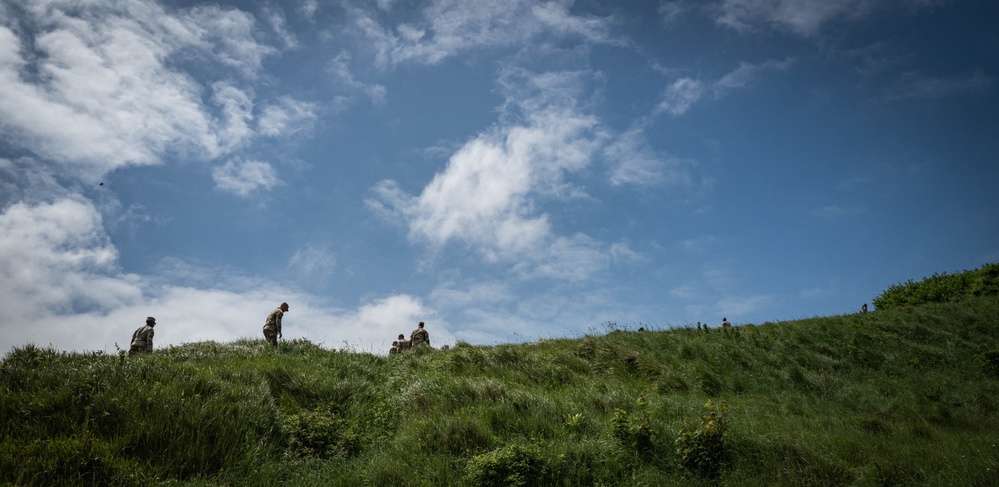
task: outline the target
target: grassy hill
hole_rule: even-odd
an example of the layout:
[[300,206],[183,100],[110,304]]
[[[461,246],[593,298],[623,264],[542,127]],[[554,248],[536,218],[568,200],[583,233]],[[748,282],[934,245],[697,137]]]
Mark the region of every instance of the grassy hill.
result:
[[896,307],[876,312],[704,330],[692,328],[639,331],[609,325],[605,334],[516,345],[478,346],[459,344],[449,350],[421,350],[391,357],[326,350],[305,341],[286,342],[275,352],[259,341],[193,343],[138,357],[69,353],[27,346],[12,350],[0,363],[0,484],[29,485],[859,485],[999,485],[999,297],[985,295],[958,302]]

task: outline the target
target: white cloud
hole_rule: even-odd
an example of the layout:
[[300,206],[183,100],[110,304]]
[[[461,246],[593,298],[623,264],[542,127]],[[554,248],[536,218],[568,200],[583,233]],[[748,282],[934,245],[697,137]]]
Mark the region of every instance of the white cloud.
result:
[[260,161],[251,160],[231,159],[223,165],[213,168],[212,175],[218,189],[245,197],[258,190],[268,190],[278,185],[283,184],[270,164]]
[[281,97],[274,103],[269,104],[263,108],[257,122],[257,132],[262,135],[274,137],[286,135],[292,135],[311,131],[317,118],[316,107],[313,103],[296,100],[290,97]]
[[213,85],[213,100],[220,109],[222,113],[220,126],[218,131],[220,152],[228,152],[242,145],[252,137],[253,131],[250,126],[253,116],[253,102],[250,96],[245,92],[228,83],[218,82]]
[[793,63],[793,59],[786,59],[783,61],[779,61],[771,59],[759,64],[754,64],[743,62],[734,70],[724,75],[713,83],[712,87],[715,98],[720,98],[732,90],[743,88],[755,81],[761,71],[784,71]]
[[[248,14],[229,8],[203,7],[171,12],[150,1],[116,2],[94,1],[81,4],[75,1],[25,2],[18,11],[24,16],[11,15],[0,19],[0,125],[20,146],[41,157],[62,163],[75,175],[92,182],[121,166],[155,164],[166,150],[185,151],[199,157],[215,157],[244,144],[251,137],[252,99],[230,81],[212,86],[214,104],[221,110],[220,118],[212,115],[216,107],[203,104],[204,85],[180,68],[189,59],[204,59],[233,70],[217,74],[226,80],[235,74],[254,79],[264,57],[276,52],[253,38],[254,18]],[[31,33],[18,36],[23,24],[32,26]]]
[[11,312],[3,322],[11,327],[19,322],[18,318],[31,316],[49,309],[61,314],[130,303],[141,295],[129,279],[109,279],[104,275],[115,270],[117,252],[101,228],[101,217],[92,205],[82,199],[67,197],[50,203],[34,205],[17,203],[7,208],[0,216],[0,278],[2,282],[4,307]]
[[706,84],[702,81],[686,77],[677,79],[665,89],[661,101],[653,111],[653,117],[665,112],[677,117],[683,115],[696,103],[706,96],[711,96],[715,99],[723,98],[731,90],[745,88],[757,79],[761,71],[782,71],[788,68],[795,60],[786,58],[784,61],[768,60],[759,64],[754,64],[743,62],[735,69],[725,74],[713,82]]
[[527,45],[550,36],[570,37],[592,43],[618,42],[609,35],[610,18],[582,17],[569,12],[570,2],[548,2],[540,3],[530,0],[508,0],[489,2],[436,0],[421,10],[415,20],[392,27],[384,27],[366,13],[359,13],[356,22],[357,28],[374,48],[376,61],[383,66],[392,66],[407,62],[433,65],[467,50]]
[[803,37],[811,37],[819,35],[828,25],[838,21],[853,21],[867,17],[876,12],[883,10],[895,10],[904,13],[935,8],[952,0],[722,0],[711,7],[717,23],[741,31],[753,31],[767,26],[790,32]]
[[[385,297],[361,305],[355,310],[328,309],[314,296],[293,290],[269,280],[236,276],[179,261],[165,262],[162,275],[170,275],[169,284],[160,279],[119,272],[116,250],[103,230],[101,217],[92,204],[80,198],[68,197],[46,203],[10,205],[0,215],[0,305],[6,316],[0,323],[0,353],[30,343],[65,350],[101,350],[114,353],[114,345],[127,349],[131,333],[149,315],[157,317],[156,348],[209,339],[222,342],[243,338],[262,338],[260,329],[267,313],[284,300],[292,305],[284,324],[285,339],[304,338],[329,347],[344,347],[385,354],[393,337],[402,331],[407,332],[419,321],[426,321],[437,344],[453,339],[446,323],[437,319],[437,313],[407,294]],[[187,280],[188,286],[174,283]]]
[[437,313],[427,307],[417,298],[407,295],[394,295],[361,306],[355,311],[336,316],[326,325],[329,330],[330,340],[335,343],[339,340],[345,341],[349,344],[360,343],[363,349],[377,353],[386,354],[392,343],[401,332],[407,339],[420,321],[424,321],[433,346],[438,347],[446,343],[454,343],[454,337],[448,328],[447,324],[437,317]]
[[716,8],[716,20],[719,24],[739,30],[752,30],[761,25],[772,26],[803,36],[816,36],[826,24],[834,20],[859,18],[865,16],[880,2],[876,0],[723,0]]
[[701,82],[690,78],[682,78],[673,82],[664,92],[663,97],[655,111],[656,113],[667,112],[675,116],[680,116],[690,109],[692,105],[701,99],[705,92]]
[[967,76],[935,77],[926,76],[918,73],[908,73],[903,76],[896,85],[888,89],[885,96],[888,100],[906,99],[913,98],[918,99],[941,98],[965,94],[986,92],[994,83],[996,78],[985,76],[981,71]]
[[656,153],[649,145],[641,128],[636,127],[621,134],[604,147],[603,153],[612,165],[610,183],[614,186],[632,185],[641,186],[655,186],[663,184],[682,189],[689,189],[693,184],[692,168],[694,162]]
[[343,103],[353,101],[356,93],[362,94],[368,97],[374,105],[379,105],[385,103],[385,97],[387,92],[384,86],[379,84],[367,84],[357,80],[351,71],[349,65],[351,57],[349,53],[345,52],[341,52],[328,64],[328,70],[333,77],[335,83],[340,87],[346,91]]
[[469,142],[451,157],[447,168],[433,179],[419,196],[411,213],[410,233],[412,237],[438,245],[457,239],[476,245],[492,258],[505,257],[521,254],[543,242],[551,235],[547,215],[535,213],[532,197],[560,192],[562,172],[578,169],[587,162],[594,147],[585,138],[595,123],[591,118],[570,114],[560,115],[552,113],[539,118],[533,125],[510,127],[504,131],[484,134]]
[[658,11],[663,18],[664,24],[668,26],[673,24],[676,20],[687,8],[681,1],[668,1],[661,4]]
[[568,95],[580,89],[580,73],[545,73],[535,76],[519,70],[504,79],[500,86],[510,95],[504,108],[506,117],[518,120],[498,126],[473,138],[452,155],[446,167],[415,198],[405,194],[394,181],[382,181],[373,190],[379,198],[367,204],[382,216],[400,218],[408,227],[410,239],[439,248],[451,242],[463,243],[478,251],[487,261],[519,263],[516,268],[522,276],[579,279],[589,273],[606,267],[606,251],[584,236],[563,237],[553,234],[548,215],[538,209],[541,201],[582,197],[583,193],[565,180],[565,175],[586,168],[605,140],[595,117],[584,115],[575,108],[576,97]]
[[288,31],[284,14],[283,12],[271,6],[265,6],[262,12],[263,16],[279,38],[286,49],[292,49],[297,48],[299,44],[295,35]]

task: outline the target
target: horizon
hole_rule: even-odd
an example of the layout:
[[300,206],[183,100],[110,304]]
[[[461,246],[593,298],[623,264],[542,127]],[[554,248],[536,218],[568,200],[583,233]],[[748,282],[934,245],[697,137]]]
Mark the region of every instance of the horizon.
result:
[[0,284],[0,351],[31,344],[69,351],[127,349],[131,333],[151,315],[157,318],[155,349],[192,342],[259,339],[266,314],[285,301],[284,338],[303,338],[322,346],[385,354],[396,336],[425,321],[433,345],[516,343],[579,336],[609,324],[660,329],[702,323],[758,324],[854,313],[893,284],[999,263],[999,102],[997,98],[999,3],[938,0],[806,0],[790,3],[741,0],[635,2],[510,0],[488,5],[472,0],[320,2],[97,0],[91,2],[14,0],[0,4]]

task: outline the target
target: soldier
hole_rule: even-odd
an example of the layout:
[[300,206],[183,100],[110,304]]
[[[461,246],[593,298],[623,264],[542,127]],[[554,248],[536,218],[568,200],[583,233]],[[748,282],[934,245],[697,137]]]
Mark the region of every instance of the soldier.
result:
[[399,346],[399,342],[397,341],[392,341],[392,346],[389,351],[389,355],[394,355],[399,353],[400,351]]
[[401,352],[409,350],[411,347],[411,342],[405,339],[405,335],[400,333],[398,337],[398,341],[399,351]]
[[155,318],[150,316],[146,320],[146,324],[135,330],[133,333],[130,345],[129,356],[142,353],[151,353],[153,348],[154,327],[156,323]]
[[867,303],[865,303],[862,305],[861,312],[863,313],[867,313],[868,311],[868,307]]
[[418,328],[411,333],[410,341],[411,343],[410,347],[415,348],[419,345],[425,344],[426,346],[430,346],[429,334],[424,328],[424,322],[418,322]]
[[727,317],[723,317],[722,327],[730,327],[732,326],[730,322],[727,321]]
[[263,332],[265,339],[275,347],[277,347],[277,339],[283,337],[282,332],[282,324],[283,314],[289,311],[288,303],[284,302],[267,316],[265,323],[263,327]]

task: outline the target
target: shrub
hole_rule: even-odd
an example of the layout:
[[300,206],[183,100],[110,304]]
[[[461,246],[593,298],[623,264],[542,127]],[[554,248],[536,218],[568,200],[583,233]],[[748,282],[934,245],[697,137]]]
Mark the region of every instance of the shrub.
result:
[[350,429],[347,422],[335,417],[332,413],[317,411],[304,411],[300,413],[288,416],[283,421],[283,426],[288,435],[288,449],[291,453],[302,456],[309,456],[319,458],[346,457],[358,452],[360,443],[357,434]]
[[540,485],[545,485],[544,478],[547,467],[539,450],[535,447],[511,444],[474,457],[466,464],[466,478],[472,485],[514,487]]
[[999,378],[999,347],[995,346],[989,347],[982,346],[979,350],[975,358],[975,364],[979,367],[990,377],[995,378]]
[[623,445],[640,453],[647,453],[653,450],[653,434],[648,421],[644,420],[631,419],[628,412],[617,407],[611,419],[614,436],[620,440]]
[[707,411],[702,417],[701,423],[693,430],[680,430],[675,442],[676,452],[682,465],[689,470],[699,475],[710,478],[717,477],[728,462],[730,455],[726,439],[726,429],[725,416],[728,406],[724,401],[717,403],[709,400],[704,407]]

